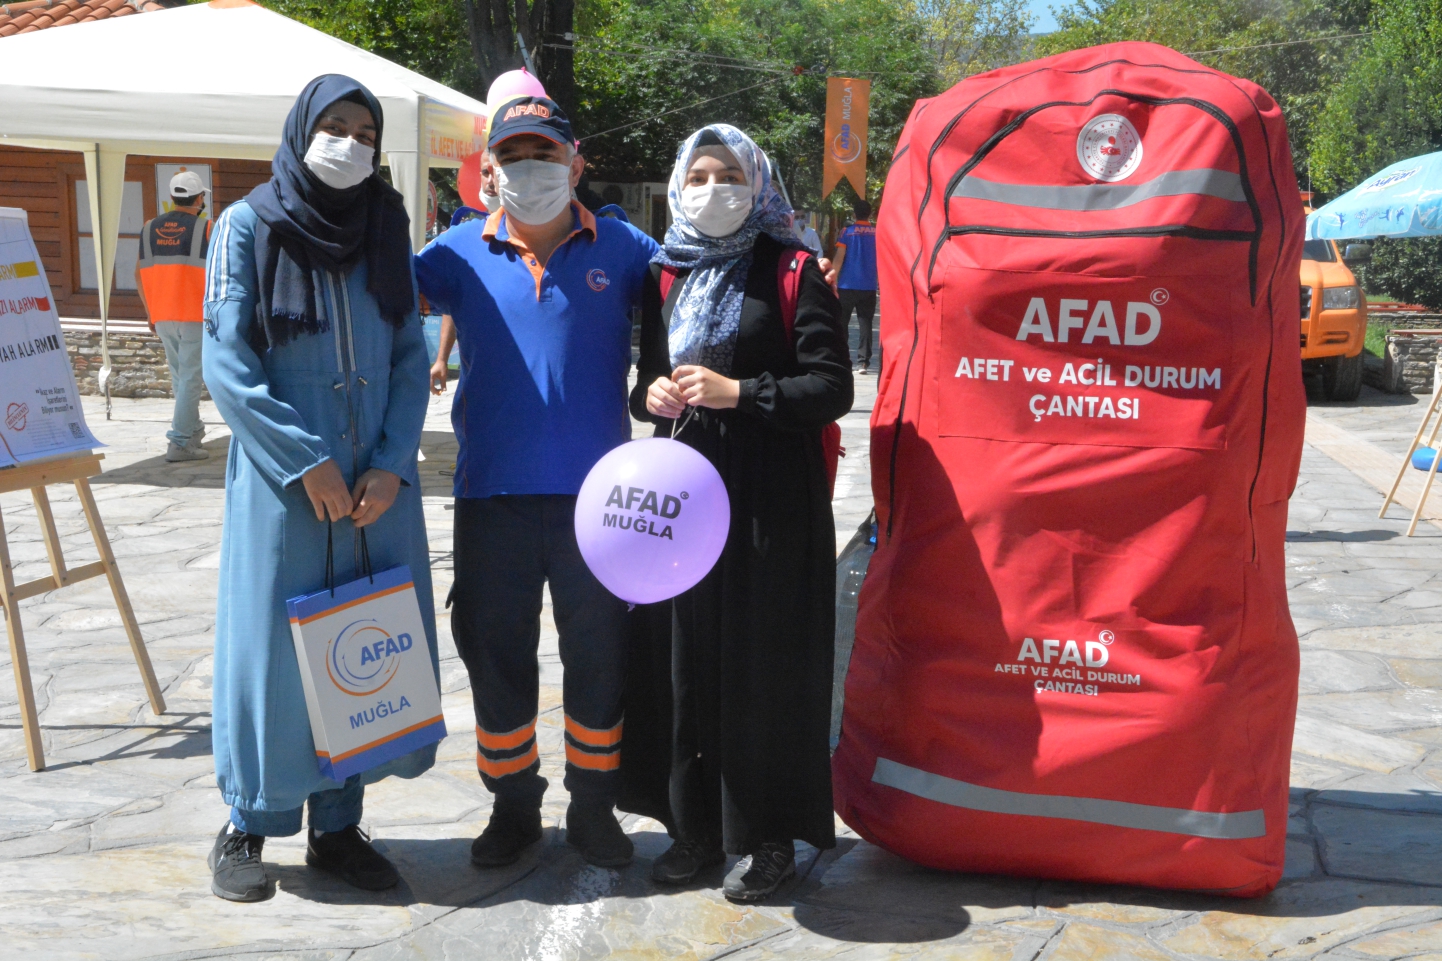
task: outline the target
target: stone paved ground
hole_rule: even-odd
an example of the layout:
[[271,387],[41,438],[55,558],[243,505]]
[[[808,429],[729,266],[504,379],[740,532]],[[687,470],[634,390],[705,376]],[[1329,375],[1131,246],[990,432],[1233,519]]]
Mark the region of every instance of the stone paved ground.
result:
[[[278,893],[260,905],[233,905],[210,896],[204,856],[226,813],[214,787],[209,736],[211,642],[222,500],[224,429],[210,407],[213,460],[198,466],[162,462],[165,401],[118,401],[112,422],[89,402],[90,423],[111,448],[96,490],[170,706],[163,718],[150,714],[104,583],[94,581],[25,602],[25,616],[50,768],[39,775],[26,770],[14,695],[6,679],[0,689],[0,957],[111,959],[233,957],[278,959],[525,958],[907,958],[1066,959],[1071,958],[1442,959],[1442,582],[1442,527],[1427,522],[1408,540],[1402,510],[1377,520],[1376,507],[1420,411],[1415,401],[1368,393],[1358,405],[1312,405],[1303,470],[1289,523],[1289,586],[1303,647],[1302,698],[1294,764],[1287,879],[1272,896],[1254,901],[933,872],[916,868],[845,833],[834,852],[801,851],[801,876],[765,905],[739,909],[717,896],[722,867],[681,892],[658,892],[648,881],[649,861],[667,842],[655,823],[628,818],[639,859],[623,872],[588,867],[563,844],[558,660],[553,629],[543,639],[542,749],[553,786],[547,802],[548,840],[515,868],[482,873],[468,866],[467,847],[486,819],[490,800],[475,776],[469,691],[442,618],[446,739],[437,769],[416,782],[387,782],[369,789],[365,823],[406,879],[396,891],[368,896],[308,872],[299,839],[273,839],[265,850]],[[447,476],[455,452],[442,400],[433,405],[424,444],[425,500],[438,598],[451,581]],[[849,450],[837,489],[840,543],[854,531],[869,509],[865,428],[875,381],[864,377],[844,433]],[[43,545],[26,499],[8,494],[0,502],[21,578],[45,572]],[[73,497],[55,496],[63,538],[77,562],[94,558]]]

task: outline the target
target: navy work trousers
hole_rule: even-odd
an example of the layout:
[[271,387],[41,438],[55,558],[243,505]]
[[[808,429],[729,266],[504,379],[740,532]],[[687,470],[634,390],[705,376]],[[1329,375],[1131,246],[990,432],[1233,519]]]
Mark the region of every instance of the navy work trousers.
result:
[[454,550],[455,580],[451,595],[452,630],[457,649],[469,673],[477,723],[477,765],[484,782],[501,804],[538,807],[548,782],[541,776],[537,735],[539,684],[538,650],[544,586],[549,582],[563,670],[565,785],[574,800],[613,805],[618,792],[628,607],[598,582],[580,554],[574,533],[574,495],[500,495],[487,498],[458,498],[455,503]]

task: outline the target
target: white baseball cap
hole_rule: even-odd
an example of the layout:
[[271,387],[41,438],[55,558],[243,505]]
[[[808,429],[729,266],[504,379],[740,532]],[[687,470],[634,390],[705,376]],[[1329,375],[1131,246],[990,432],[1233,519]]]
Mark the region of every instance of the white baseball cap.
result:
[[211,191],[206,189],[198,173],[187,170],[182,170],[172,177],[169,187],[172,197],[181,197],[192,198]]

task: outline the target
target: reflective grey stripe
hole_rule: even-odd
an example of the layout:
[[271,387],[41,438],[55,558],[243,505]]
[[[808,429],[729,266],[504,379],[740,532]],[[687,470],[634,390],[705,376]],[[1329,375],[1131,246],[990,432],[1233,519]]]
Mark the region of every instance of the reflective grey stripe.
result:
[[926,799],[958,807],[994,813],[1066,819],[1121,827],[1219,839],[1240,839],[1262,837],[1266,835],[1264,811],[1256,810],[1231,813],[1216,813],[1089,798],[1024,793],[988,788],[930,773],[878,757],[872,782],[898,789]]
[[1206,195],[1229,201],[1246,202],[1239,174],[1213,169],[1195,169],[1167,172],[1147,182],[1135,184],[1099,184],[1079,186],[1046,186],[1004,183],[964,177],[952,191],[951,197],[990,201],[1018,206],[1059,210],[1084,211],[1118,209],[1157,197],[1185,195]]

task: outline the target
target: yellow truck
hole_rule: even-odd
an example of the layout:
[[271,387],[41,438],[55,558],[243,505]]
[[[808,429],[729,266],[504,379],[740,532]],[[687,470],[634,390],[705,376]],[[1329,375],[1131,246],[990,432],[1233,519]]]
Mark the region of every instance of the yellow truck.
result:
[[1324,395],[1329,401],[1354,401],[1360,394],[1363,382],[1363,353],[1367,324],[1366,298],[1349,265],[1370,261],[1371,247],[1365,244],[1348,244],[1343,252],[1332,240],[1305,240],[1301,268],[1301,358],[1305,369],[1320,370]]

